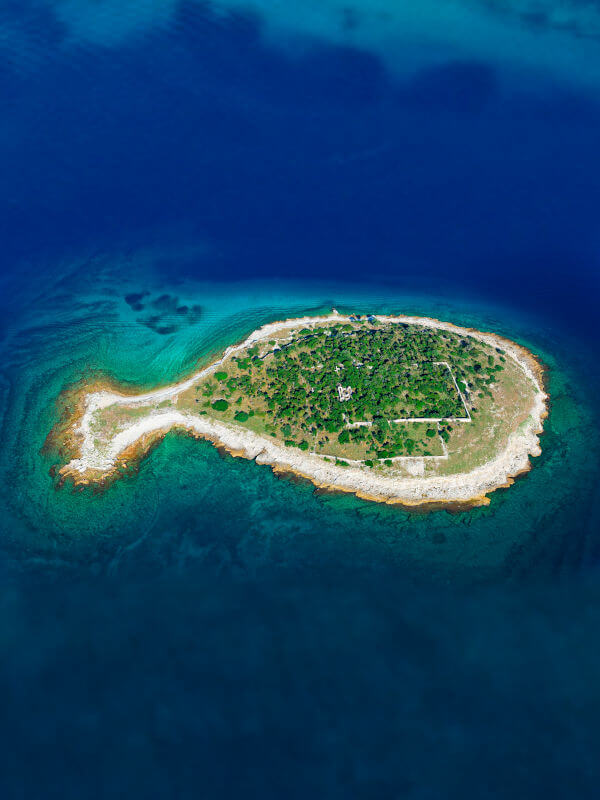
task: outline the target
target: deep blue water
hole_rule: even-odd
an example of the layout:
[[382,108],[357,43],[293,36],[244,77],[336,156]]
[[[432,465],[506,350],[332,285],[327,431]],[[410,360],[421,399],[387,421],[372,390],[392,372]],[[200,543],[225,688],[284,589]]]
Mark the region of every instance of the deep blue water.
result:
[[[533,18],[526,2],[438,4],[454,10],[448,19],[424,2],[417,31],[387,2],[372,19],[369,3],[348,4],[316,22],[311,4],[256,2],[232,13],[233,2],[4,2],[0,7],[0,358],[0,686],[0,793],[3,798],[215,797],[464,798],[592,798],[599,792],[600,563],[598,300],[600,177],[600,43],[592,36],[595,5],[560,32],[545,12]],[[169,436],[139,470],[100,497],[55,490],[40,448],[55,418],[59,391],[94,370],[144,385],[172,380],[269,319],[330,306],[425,313],[499,331],[530,346],[546,364],[552,408],[535,468],[482,510],[414,515],[276,479],[267,468],[221,456],[209,445]]]

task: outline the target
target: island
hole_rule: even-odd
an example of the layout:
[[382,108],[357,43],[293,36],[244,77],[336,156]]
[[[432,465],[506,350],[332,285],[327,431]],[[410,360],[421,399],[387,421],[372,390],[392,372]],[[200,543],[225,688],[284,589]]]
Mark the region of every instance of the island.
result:
[[525,348],[495,333],[482,332],[426,317],[338,313],[334,308],[330,314],[278,321],[263,326],[186,380],[150,391],[134,393],[101,381],[85,382],[66,391],[61,400],[61,417],[49,435],[45,446],[61,455],[53,470],[60,486],[67,480],[79,487],[103,488],[132,469],[171,430],[209,440],[232,454],[269,466],[278,474],[303,476],[321,489],[349,492],[365,499],[408,507],[471,507],[489,503],[490,492],[511,484],[516,476],[530,469],[530,456],[538,456],[548,401],[540,362]]

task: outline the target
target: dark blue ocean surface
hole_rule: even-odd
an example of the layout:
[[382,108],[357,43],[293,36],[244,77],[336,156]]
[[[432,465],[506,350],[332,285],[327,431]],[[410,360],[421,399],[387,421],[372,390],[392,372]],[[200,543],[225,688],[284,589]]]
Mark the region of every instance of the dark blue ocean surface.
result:
[[[0,7],[0,267],[0,687],[0,797],[5,798],[416,798],[593,798],[600,787],[600,495],[598,320],[600,241],[600,12],[595,4],[525,0],[400,3],[312,3],[91,0],[6,0]],[[56,398],[66,386],[97,373],[144,386],[174,380],[269,320],[332,308],[421,313],[500,332],[530,347],[544,363],[552,406],[534,468],[485,507],[462,513],[413,514],[275,478],[268,468],[220,455],[211,445],[170,434],[139,468],[103,494],[56,489],[42,445],[57,416]]]

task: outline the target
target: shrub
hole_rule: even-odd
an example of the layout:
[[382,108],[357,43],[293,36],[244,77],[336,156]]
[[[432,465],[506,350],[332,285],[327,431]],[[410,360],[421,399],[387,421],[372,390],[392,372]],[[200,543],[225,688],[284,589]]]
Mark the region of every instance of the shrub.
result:
[[227,372],[223,371],[217,371],[219,372],[215,372],[215,378],[220,381],[223,381],[227,379]]
[[245,422],[249,419],[249,414],[243,411],[239,411],[237,412],[236,412],[234,417],[237,421],[241,422]]
[[225,411],[229,407],[229,403],[225,400],[221,399],[212,403],[212,408],[218,411]]

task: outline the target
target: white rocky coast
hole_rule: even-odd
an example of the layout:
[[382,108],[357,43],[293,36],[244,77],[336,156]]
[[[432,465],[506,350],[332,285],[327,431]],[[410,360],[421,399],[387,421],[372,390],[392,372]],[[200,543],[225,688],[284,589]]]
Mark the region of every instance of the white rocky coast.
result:
[[[402,316],[375,316],[379,323],[405,323],[443,329],[463,335],[468,334],[504,351],[524,372],[535,386],[527,421],[511,434],[505,448],[490,461],[468,472],[448,475],[427,475],[415,469],[404,470],[402,475],[366,468],[361,465],[339,466],[316,454],[288,447],[270,437],[260,435],[238,424],[220,421],[209,416],[180,411],[174,406],[158,408],[157,404],[175,400],[178,395],[212,372],[216,371],[226,358],[258,341],[271,338],[285,330],[330,322],[349,322],[351,318],[334,312],[328,316],[307,317],[268,324],[255,331],[243,342],[227,349],[221,358],[180,383],[137,395],[127,395],[105,390],[82,393],[82,414],[70,429],[70,439],[76,449],[70,461],[58,471],[62,477],[70,477],[76,483],[103,482],[121,466],[143,456],[151,443],[172,429],[179,429],[221,445],[232,453],[272,467],[278,472],[292,472],[305,477],[319,487],[350,492],[364,498],[407,506],[467,504],[475,505],[489,502],[488,495],[496,489],[510,484],[514,477],[530,468],[530,457],[540,455],[539,437],[547,411],[547,396],[543,388],[539,364],[525,348],[492,333],[483,333],[430,318]],[[93,415],[98,409],[121,404],[136,408],[148,407],[146,413],[115,434],[108,447],[98,448],[91,428]]]

